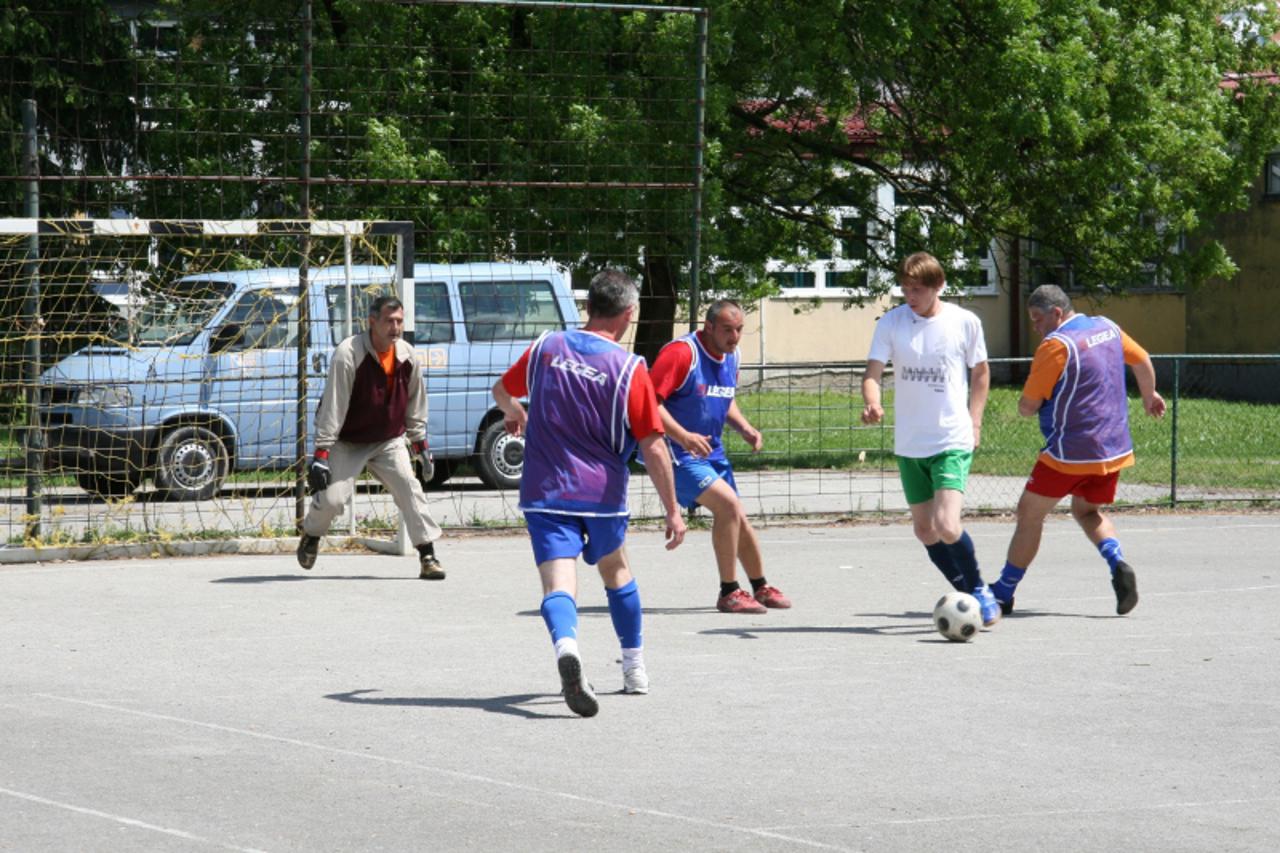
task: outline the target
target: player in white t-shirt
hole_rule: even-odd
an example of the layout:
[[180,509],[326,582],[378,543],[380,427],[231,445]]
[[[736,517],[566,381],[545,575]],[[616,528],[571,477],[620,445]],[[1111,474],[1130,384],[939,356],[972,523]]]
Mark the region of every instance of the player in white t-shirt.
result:
[[910,507],[915,533],[933,562],[956,589],[973,594],[980,603],[985,626],[999,621],[1001,609],[980,574],[972,541],[961,525],[963,495],[989,392],[990,374],[981,322],[975,313],[940,299],[946,276],[934,256],[920,251],[904,259],[898,276],[906,303],[889,310],[876,324],[861,388],[865,400],[862,423],[875,424],[884,419],[880,382],[887,362],[894,363],[895,453],[906,498]]

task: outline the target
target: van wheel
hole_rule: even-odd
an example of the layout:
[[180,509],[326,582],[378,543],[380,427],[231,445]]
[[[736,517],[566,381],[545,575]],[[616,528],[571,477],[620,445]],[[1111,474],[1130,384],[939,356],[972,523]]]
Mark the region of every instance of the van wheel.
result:
[[207,428],[196,426],[181,426],[165,434],[159,449],[155,478],[157,487],[166,498],[173,500],[205,500],[214,496],[219,490],[228,472],[227,451],[220,438]]
[[79,472],[75,475],[78,485],[87,492],[98,497],[106,499],[119,499],[132,495],[140,484],[141,478],[134,472],[118,471],[120,472]]
[[518,488],[523,468],[524,452],[524,436],[513,436],[507,433],[502,420],[496,420],[484,429],[481,435],[476,465],[478,477],[487,485],[496,489],[513,489]]

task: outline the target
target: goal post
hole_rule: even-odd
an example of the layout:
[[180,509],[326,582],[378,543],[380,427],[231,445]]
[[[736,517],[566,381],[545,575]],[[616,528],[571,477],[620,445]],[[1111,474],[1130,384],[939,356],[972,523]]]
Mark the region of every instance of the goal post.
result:
[[357,220],[0,219],[0,428],[3,487],[8,495],[4,544],[97,541],[121,535],[137,534],[204,537],[292,530],[303,508],[300,486],[315,410],[334,344],[361,327],[362,308],[379,293],[396,294],[405,304],[406,330],[413,330],[413,228],[410,222]]

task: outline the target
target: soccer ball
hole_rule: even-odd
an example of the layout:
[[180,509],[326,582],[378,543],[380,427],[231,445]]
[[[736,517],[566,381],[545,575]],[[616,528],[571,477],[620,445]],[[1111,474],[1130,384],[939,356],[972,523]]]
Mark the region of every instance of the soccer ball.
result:
[[983,625],[979,603],[975,597],[967,593],[953,591],[945,594],[936,604],[933,613],[933,621],[938,631],[949,640],[957,642],[968,642],[977,634]]

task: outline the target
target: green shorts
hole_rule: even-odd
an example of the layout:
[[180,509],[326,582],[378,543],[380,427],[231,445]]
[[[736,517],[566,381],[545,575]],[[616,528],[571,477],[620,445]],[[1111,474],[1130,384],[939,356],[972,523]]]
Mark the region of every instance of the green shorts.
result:
[[923,503],[932,499],[936,490],[949,489],[964,493],[973,456],[972,451],[960,450],[949,450],[927,458],[896,457],[906,499],[909,504]]

